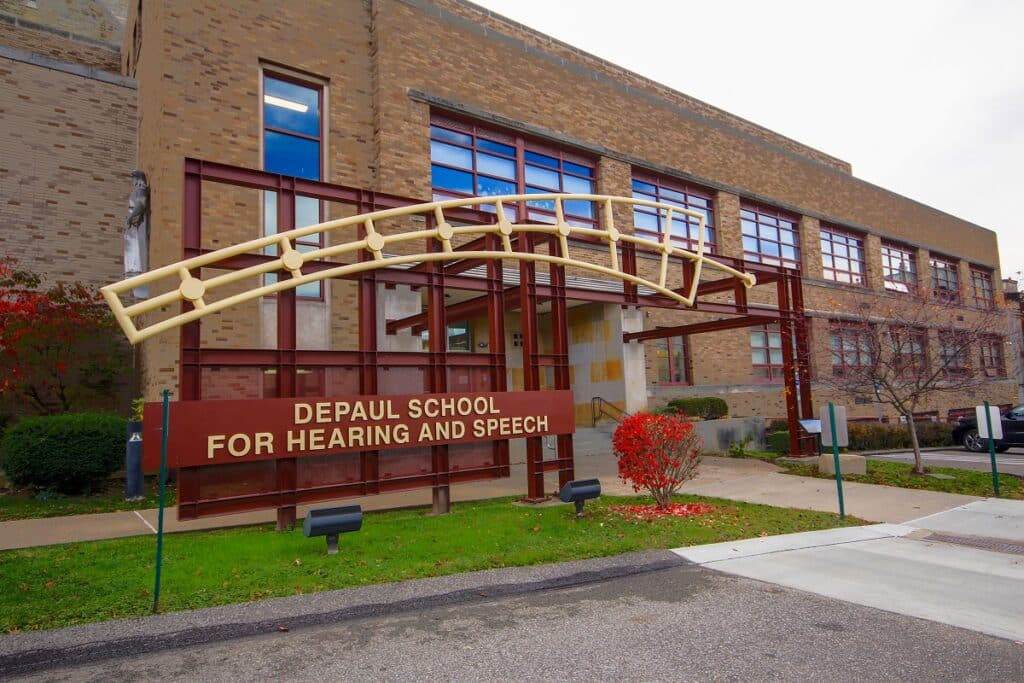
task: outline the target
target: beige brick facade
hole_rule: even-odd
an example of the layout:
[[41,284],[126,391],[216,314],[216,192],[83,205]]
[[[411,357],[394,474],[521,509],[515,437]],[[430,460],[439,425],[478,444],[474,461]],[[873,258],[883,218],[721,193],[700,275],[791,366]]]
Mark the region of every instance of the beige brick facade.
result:
[[[234,3],[166,2],[147,2],[141,20],[131,7],[125,34],[125,69],[139,82],[138,156],[154,187],[152,265],[163,265],[181,258],[182,160],[195,157],[256,168],[261,165],[260,69],[293,71],[323,84],[327,95],[324,180],[427,200],[431,198],[430,123],[432,110],[563,146],[594,161],[598,192],[628,196],[633,167],[706,187],[714,200],[719,253],[741,258],[740,205],[751,201],[788,210],[798,216],[806,302],[811,314],[815,372],[828,372],[828,317],[832,298],[844,296],[844,289],[822,279],[819,232],[822,221],[865,235],[868,285],[881,292],[881,239],[897,241],[918,250],[919,279],[928,282],[928,250],[960,257],[962,281],[969,283],[967,261],[993,270],[993,282],[1000,281],[995,233],[855,178],[848,164],[458,0],[310,0],[301,4],[255,0],[242,8]],[[691,348],[694,387],[658,386],[653,368],[647,376],[652,406],[669,399],[674,393],[721,393],[736,414],[783,415],[782,385],[756,384],[751,373],[749,332],[740,330],[693,338]],[[221,246],[260,235],[260,206],[256,193],[204,187],[204,246]],[[224,312],[204,326],[204,343],[253,348],[266,342],[267,324],[255,305]],[[356,291],[348,283],[332,283],[318,313],[328,317],[327,347],[352,348]],[[176,384],[177,335],[168,333],[143,344],[147,395]],[[687,311],[648,311],[644,326],[676,325],[708,318]],[[992,402],[1014,401],[1017,390],[1011,381],[992,384]],[[945,397],[945,408],[972,404],[974,396]],[[773,303],[772,292],[751,297],[754,302]],[[628,211],[616,215],[620,224],[630,221]]]

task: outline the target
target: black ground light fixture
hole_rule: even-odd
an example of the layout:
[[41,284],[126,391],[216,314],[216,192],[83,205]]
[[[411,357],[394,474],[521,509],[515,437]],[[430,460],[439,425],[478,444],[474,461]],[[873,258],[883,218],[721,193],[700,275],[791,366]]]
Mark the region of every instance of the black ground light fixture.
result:
[[565,484],[560,492],[559,497],[563,502],[570,502],[574,503],[577,517],[583,517],[584,501],[596,498],[601,495],[601,488],[599,479],[582,479],[571,481]]
[[325,535],[329,555],[338,554],[338,533],[358,531],[362,524],[362,510],[360,504],[340,507],[315,509],[309,511],[304,521],[303,530],[306,537]]

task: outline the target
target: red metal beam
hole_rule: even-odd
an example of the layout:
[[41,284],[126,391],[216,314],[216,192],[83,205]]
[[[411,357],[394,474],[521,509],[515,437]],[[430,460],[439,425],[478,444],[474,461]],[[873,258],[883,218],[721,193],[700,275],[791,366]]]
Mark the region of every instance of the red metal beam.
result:
[[739,318],[718,320],[671,327],[660,327],[650,330],[623,334],[623,342],[651,340],[677,336],[684,336],[768,324],[778,321],[775,317],[753,315]]

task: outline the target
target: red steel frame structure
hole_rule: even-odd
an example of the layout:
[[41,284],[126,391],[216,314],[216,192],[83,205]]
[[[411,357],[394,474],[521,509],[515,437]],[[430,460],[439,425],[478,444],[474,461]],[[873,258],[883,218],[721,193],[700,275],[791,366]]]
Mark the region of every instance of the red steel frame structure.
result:
[[[278,397],[296,397],[298,368],[345,368],[357,373],[359,395],[378,395],[380,371],[385,368],[422,368],[426,393],[449,392],[449,368],[463,368],[489,391],[506,391],[505,310],[520,308],[523,351],[524,391],[541,391],[540,368],[552,367],[553,389],[570,389],[567,300],[649,307],[678,308],[678,304],[662,296],[647,294],[626,280],[620,292],[568,286],[563,266],[549,264],[549,284],[536,282],[536,262],[518,260],[519,284],[506,286],[502,261],[459,259],[457,248],[451,261],[428,261],[409,269],[382,268],[354,275],[358,288],[358,349],[346,351],[298,349],[295,289],[276,294],[277,337],[275,349],[222,349],[202,347],[199,321],[187,323],[180,330],[180,401],[203,399],[203,369],[255,367],[276,369]],[[204,495],[203,477],[216,476],[218,468],[238,474],[240,464],[179,469],[179,518],[186,519],[270,506],[277,507],[279,528],[293,524],[298,503],[430,486],[436,511],[447,511],[451,483],[510,476],[508,440],[487,444],[492,456],[487,464],[454,469],[449,445],[431,446],[429,472],[392,479],[382,479],[379,451],[361,452],[358,479],[299,485],[297,458],[275,459],[272,484],[262,490]],[[733,303],[696,301],[693,309],[735,317],[624,334],[623,342],[697,334],[778,322],[782,331],[786,400],[793,453],[809,446],[799,438],[796,421],[813,414],[807,363],[797,363],[793,352],[805,360],[809,352],[799,272],[785,268],[716,256],[720,262],[756,275],[758,286],[775,285],[778,308],[749,307],[745,286],[736,278],[700,282],[697,297],[732,292]],[[416,200],[370,190],[296,178],[197,159],[184,160],[183,259],[215,251],[202,246],[203,183],[218,183],[277,193],[278,232],[293,229],[296,194],[347,205],[362,213],[419,204]],[[423,288],[426,292],[426,312],[386,324],[388,334],[404,328],[429,331],[429,349],[421,352],[378,351],[378,284]],[[557,457],[545,459],[541,436],[526,438],[527,500],[543,500],[544,472],[557,471],[560,486],[574,477],[573,435],[557,435]],[[449,353],[446,347],[448,323],[483,316],[488,319],[488,353]],[[552,353],[540,353],[537,323],[538,305],[551,303]],[[218,264],[218,268],[241,268],[277,259],[274,255],[244,254]],[[475,225],[494,222],[493,214],[467,209],[451,210],[449,218]],[[548,247],[551,237],[527,233],[515,241],[516,250],[528,253]],[[636,275],[638,259],[636,245],[622,244],[623,272]],[[480,293],[470,300],[446,306],[446,287]],[[461,249],[496,249],[496,235],[484,235]],[[695,270],[692,262],[680,260],[685,290],[692,283]],[[304,268],[320,272],[337,264],[308,262]],[[465,271],[484,266],[485,276],[469,275]],[[437,241],[427,240],[426,250],[438,250]]]

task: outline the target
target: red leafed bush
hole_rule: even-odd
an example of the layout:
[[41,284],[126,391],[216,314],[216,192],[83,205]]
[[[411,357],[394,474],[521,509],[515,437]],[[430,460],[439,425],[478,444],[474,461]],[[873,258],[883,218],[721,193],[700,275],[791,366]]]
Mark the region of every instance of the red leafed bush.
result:
[[619,477],[633,486],[634,491],[647,490],[653,497],[658,507],[664,509],[670,504],[672,496],[684,482],[695,475],[703,442],[695,431],[693,423],[680,414],[638,414],[626,418],[615,431],[612,442],[618,461]]

